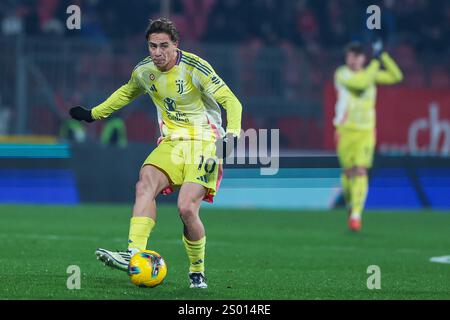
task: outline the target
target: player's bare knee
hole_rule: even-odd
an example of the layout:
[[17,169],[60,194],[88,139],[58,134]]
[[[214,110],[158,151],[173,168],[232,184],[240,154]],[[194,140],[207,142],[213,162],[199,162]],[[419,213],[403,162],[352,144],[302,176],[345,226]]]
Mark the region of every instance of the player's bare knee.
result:
[[183,222],[188,223],[191,221],[196,219],[197,217],[194,203],[190,201],[180,201],[178,204],[178,209],[180,217],[183,221]]
[[368,175],[367,174],[367,168],[363,167],[356,167],[355,170],[355,175],[360,176]]
[[354,176],[354,168],[348,168],[350,169],[345,169],[344,172],[345,175],[350,178]]

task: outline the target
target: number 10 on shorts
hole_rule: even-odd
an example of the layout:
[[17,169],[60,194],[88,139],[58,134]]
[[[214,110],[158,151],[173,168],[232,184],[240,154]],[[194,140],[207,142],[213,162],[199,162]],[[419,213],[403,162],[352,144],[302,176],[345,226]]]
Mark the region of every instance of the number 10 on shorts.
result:
[[209,158],[205,160],[203,155],[200,155],[200,160],[198,168],[198,170],[201,170],[203,166],[205,172],[208,174],[214,172],[216,165],[216,160],[213,158]]

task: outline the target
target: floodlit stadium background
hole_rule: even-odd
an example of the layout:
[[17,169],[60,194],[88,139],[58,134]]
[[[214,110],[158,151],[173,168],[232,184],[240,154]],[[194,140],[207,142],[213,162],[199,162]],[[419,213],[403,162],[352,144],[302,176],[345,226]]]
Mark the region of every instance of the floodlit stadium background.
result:
[[[0,203],[76,204],[80,202],[116,202],[131,203],[140,165],[155,145],[159,134],[154,106],[147,95],[139,98],[108,121],[79,125],[68,118],[68,108],[77,105],[92,107],[101,102],[128,79],[135,64],[147,55],[144,33],[148,19],[168,14],[178,26],[181,36],[180,48],[195,53],[209,61],[243,103],[243,129],[280,129],[281,168],[276,176],[261,176],[257,167],[234,166],[227,169],[216,203],[217,207],[288,208],[331,208],[340,206],[339,170],[335,160],[331,121],[335,99],[332,81],[335,68],[343,63],[342,47],[350,40],[359,40],[365,43],[370,56],[370,42],[378,35],[382,36],[388,50],[401,67],[406,79],[399,85],[379,89],[377,105],[378,115],[378,150],[367,203],[367,208],[390,209],[450,208],[450,58],[450,3],[446,1],[407,0],[378,2],[382,11],[382,29],[379,33],[366,28],[366,9],[373,1],[342,0],[338,1],[246,1],[190,0],[68,1],[58,0],[18,1],[11,0],[0,3]],[[66,9],[72,3],[81,7],[81,30],[68,30]],[[112,128],[117,128],[117,135],[107,135]],[[161,201],[174,201],[173,196]]]

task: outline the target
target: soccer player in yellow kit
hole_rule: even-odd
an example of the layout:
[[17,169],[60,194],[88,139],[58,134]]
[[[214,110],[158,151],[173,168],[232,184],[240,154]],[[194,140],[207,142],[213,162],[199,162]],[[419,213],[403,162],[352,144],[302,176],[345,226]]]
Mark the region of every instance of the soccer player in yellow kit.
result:
[[[346,64],[338,68],[335,73],[335,85],[338,96],[335,108],[335,116],[333,122],[336,129],[335,138],[337,145],[337,154],[343,171],[341,178],[343,193],[349,212],[348,226],[351,231],[359,231],[361,227],[361,217],[368,191],[368,169],[372,167],[373,156],[376,140],[376,122],[375,112],[376,90],[376,84],[394,84],[400,82],[403,78],[402,72],[394,61],[383,49],[382,43],[379,39],[373,45],[373,57],[368,66],[364,68],[366,58],[361,43],[352,43],[347,46],[345,55]],[[384,69],[379,69],[382,64]]]
[[[73,118],[89,122],[107,118],[110,114],[126,105],[140,95],[145,93],[149,95],[156,106],[161,134],[157,146],[143,163],[136,187],[135,203],[129,229],[128,250],[122,251],[112,251],[100,248],[96,250],[97,257],[107,265],[127,272],[130,257],[135,253],[146,249],[148,239],[156,221],[156,196],[161,193],[166,194],[172,192],[175,187],[179,187],[178,209],[184,228],[182,239],[190,262],[189,277],[191,288],[207,288],[204,272],[205,248],[206,239],[204,227],[198,215],[202,199],[211,202],[218,189],[222,174],[222,160],[216,153],[216,146],[221,146],[222,141],[235,139],[240,136],[242,107],[240,102],[208,62],[191,53],[178,49],[178,31],[170,20],[162,18],[150,22],[146,34],[150,55],[137,64],[132,73],[130,80],[116,91],[105,101],[91,110],[80,107],[74,107],[69,111]],[[227,111],[227,131],[223,129],[219,104]]]

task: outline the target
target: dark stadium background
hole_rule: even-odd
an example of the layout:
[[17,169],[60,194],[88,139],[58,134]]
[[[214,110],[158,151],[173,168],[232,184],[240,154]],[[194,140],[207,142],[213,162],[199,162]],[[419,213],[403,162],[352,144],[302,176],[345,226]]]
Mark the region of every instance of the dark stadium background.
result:
[[[93,108],[129,79],[133,67],[148,54],[144,34],[148,19],[167,15],[178,25],[181,38],[180,47],[208,60],[243,103],[243,129],[279,129],[280,169],[276,176],[261,176],[260,165],[228,165],[216,205],[205,205],[212,228],[223,243],[227,241],[223,227],[234,228],[226,217],[235,210],[246,232],[256,239],[262,229],[275,239],[272,246],[285,244],[278,231],[266,229],[271,223],[293,237],[297,233],[288,226],[303,223],[303,245],[317,246],[317,239],[346,228],[339,181],[340,170],[335,156],[331,122],[334,106],[333,72],[343,61],[343,46],[351,40],[361,41],[371,57],[371,43],[379,36],[405,75],[402,84],[379,89],[377,103],[377,152],[368,196],[367,252],[359,252],[368,266],[372,247],[380,256],[396,242],[402,255],[412,242],[425,257],[448,254],[448,236],[450,199],[450,2],[443,0],[330,1],[220,0],[139,0],[117,1],[95,0],[5,0],[0,3],[0,220],[5,239],[34,230],[25,241],[49,246],[54,236],[70,241],[86,261],[93,258],[91,251],[103,242],[90,236],[97,233],[107,238],[125,237],[130,208],[134,200],[134,189],[141,163],[154,147],[159,136],[155,108],[148,96],[142,96],[113,116],[111,120],[81,125],[68,118],[68,108],[77,105]],[[438,269],[436,278],[421,292],[421,279],[404,293],[401,285],[382,298],[448,297],[448,269]],[[286,294],[286,298],[373,298],[349,285],[340,296],[338,291],[315,291],[309,295],[294,291]],[[72,298],[65,293],[45,294],[34,287],[28,294],[14,291],[15,277],[11,275],[0,298]],[[366,8],[374,3],[381,7],[381,30],[368,30]],[[73,3],[81,8],[81,30],[68,30],[66,8]],[[270,222],[252,230],[252,222],[260,214],[269,220],[283,216],[286,225]],[[175,196],[158,199],[169,204],[161,210],[176,217]],[[323,242],[318,250],[325,262],[328,256],[343,257]],[[117,295],[87,293],[88,298],[120,297],[119,278],[115,274]],[[336,245],[352,243],[340,233],[329,236]],[[254,295],[222,295],[228,298],[267,297],[255,291]],[[91,241],[89,249],[76,245],[77,240]],[[101,222],[110,212],[112,216],[108,226],[100,227]],[[93,264],[98,279],[107,273]],[[106,127],[117,128],[116,133],[108,137]],[[236,254],[237,261],[244,267],[248,261]],[[421,268],[418,255],[411,268]],[[161,228],[160,239],[169,238],[168,233]],[[315,234],[307,226],[325,229]],[[346,286],[350,278],[342,277],[342,287]],[[376,239],[385,236],[384,248]],[[259,246],[255,244],[253,254],[259,255]],[[302,259],[300,264],[307,269],[309,265]],[[178,258],[168,255],[174,265]],[[438,291],[431,283],[443,285]],[[71,225],[70,231],[57,229]],[[163,241],[158,249],[167,250]],[[406,274],[400,266],[395,272]],[[260,267],[255,257],[255,269]]]

